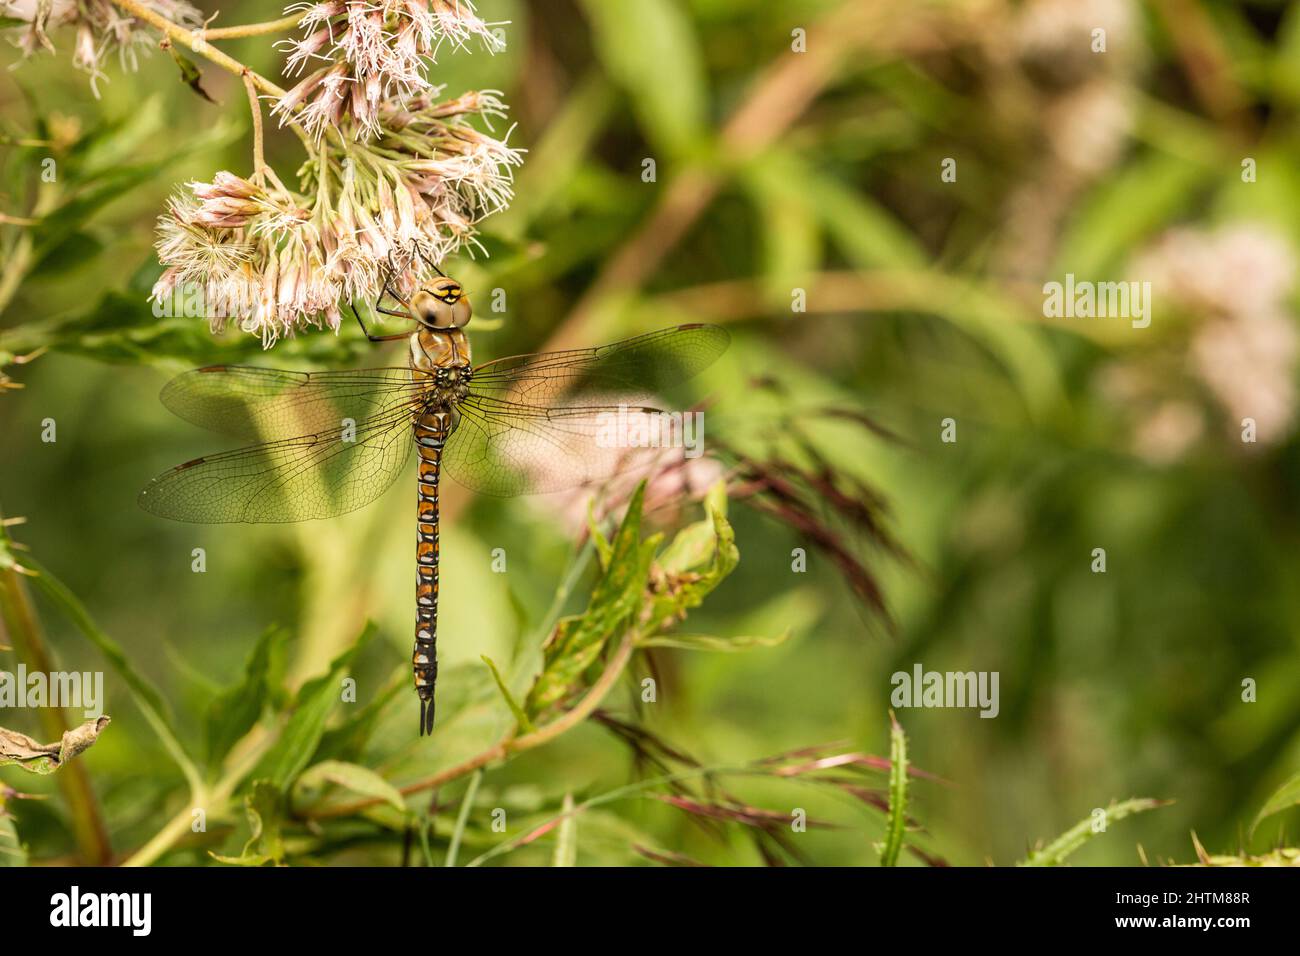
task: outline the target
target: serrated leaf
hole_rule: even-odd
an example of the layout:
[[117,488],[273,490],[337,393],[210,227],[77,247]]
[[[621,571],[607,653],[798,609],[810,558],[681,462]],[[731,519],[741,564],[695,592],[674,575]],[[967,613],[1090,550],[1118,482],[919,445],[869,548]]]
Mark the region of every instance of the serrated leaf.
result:
[[705,519],[691,524],[680,530],[659,555],[657,562],[667,572],[682,572],[697,569],[707,564],[716,553],[717,541],[717,529],[710,512],[716,511],[725,517],[727,502],[725,482],[720,480],[710,488],[705,497]]
[[609,563],[594,589],[586,611],[580,615],[562,619],[544,649],[544,667],[527,698],[526,712],[534,717],[562,700],[587,668],[596,661],[608,640],[627,626],[641,607],[653,557],[661,538],[657,535],[644,542],[640,541],[645,485],[643,481],[633,494],[623,521],[611,544]]
[[[705,500],[705,506],[708,516],[707,527],[712,533],[712,553],[707,567],[701,571],[688,570],[668,574],[668,586],[655,597],[647,633],[653,633],[659,628],[683,617],[687,611],[698,606],[739,564],[739,552],[735,542],[735,531],[725,517],[725,501],[712,497]],[[688,549],[682,549],[678,556],[695,560]]]

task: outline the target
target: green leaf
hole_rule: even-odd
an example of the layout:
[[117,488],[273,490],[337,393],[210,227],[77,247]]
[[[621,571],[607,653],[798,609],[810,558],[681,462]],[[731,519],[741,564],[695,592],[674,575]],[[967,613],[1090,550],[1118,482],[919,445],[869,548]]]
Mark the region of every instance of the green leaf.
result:
[[216,101],[203,89],[201,83],[202,75],[195,62],[180,52],[174,43],[168,42],[167,48],[180,71],[182,81],[200,97],[215,105]]
[[553,867],[575,867],[577,858],[577,818],[572,791],[565,793],[561,809],[562,814],[557,833],[557,840],[552,861]]
[[1252,834],[1263,820],[1300,804],[1300,772],[1287,781],[1270,796],[1253,821],[1250,830]]
[[283,816],[284,799],[282,790],[266,780],[256,780],[244,800],[251,835],[239,857],[230,857],[212,853],[214,859],[228,864],[244,866],[262,866],[268,863],[280,864],[284,861],[285,849],[280,829]]
[[374,771],[356,764],[332,760],[326,760],[312,766],[299,777],[293,788],[293,805],[298,808],[318,803],[327,785],[335,785],[363,797],[373,797],[382,800],[401,812],[405,811],[404,799],[397,788]]
[[1051,274],[1059,278],[1069,271],[1081,278],[1095,278],[1107,270],[1116,268],[1122,258],[1136,243],[1176,220],[1191,204],[1199,189],[1222,174],[1220,167],[1187,161],[1181,158],[1157,153],[1137,158],[1104,179],[1081,204],[1065,234]]
[[595,497],[588,499],[587,515],[586,519],[589,536],[592,544],[596,552],[599,564],[602,570],[607,570],[612,556],[612,545],[605,536],[595,516]]
[[360,758],[376,728],[386,706],[410,687],[410,667],[406,665],[398,670],[393,679],[356,714],[325,732],[316,755],[322,758],[349,761]]
[[20,838],[12,815],[7,812],[5,808],[7,790],[0,786],[0,868],[27,866],[28,860],[27,850]]
[[30,277],[40,277],[50,275],[61,275],[87,263],[105,250],[105,243],[98,237],[86,231],[79,230],[70,234],[61,242],[46,253],[33,268],[30,273]]
[[889,792],[889,805],[886,842],[881,852],[881,866],[896,867],[904,842],[906,829],[908,785],[907,744],[905,735],[891,710],[890,716],[891,734]]
[[527,712],[534,717],[564,699],[581,676],[597,659],[610,637],[630,627],[642,604],[652,560],[660,540],[658,534],[642,543],[640,536],[645,486],[643,481],[633,494],[623,521],[612,543],[608,566],[594,589],[586,611],[580,615],[562,619],[546,646],[544,667],[527,698]]
[[[701,532],[698,525],[683,530],[688,542],[682,546],[664,549],[668,559],[664,564],[669,573],[667,586],[654,598],[649,624],[644,630],[651,635],[661,627],[679,621],[688,610],[697,607],[739,564],[739,552],[735,542],[735,533],[725,516],[725,487],[718,483],[710,492],[704,503],[707,515],[703,530],[711,534],[711,546],[706,549],[699,544]],[[697,570],[704,559],[710,563],[702,570]],[[697,562],[681,567],[682,562]]]
[[791,182],[778,175],[764,163],[753,168],[764,170],[764,175],[744,177],[760,213],[762,225],[762,282],[764,291],[774,308],[782,308],[788,312],[791,304],[791,289],[807,289],[810,279],[818,272],[824,257],[822,229],[799,184]]
[[711,561],[717,552],[718,531],[712,516],[714,510],[725,517],[727,509],[726,481],[720,480],[709,488],[704,500],[705,518],[681,529],[658,556],[657,563],[667,572],[684,572],[701,568]]
[[266,779],[281,790],[287,790],[311,760],[323,737],[327,720],[341,696],[341,684],[357,654],[369,643],[375,632],[374,624],[367,623],[354,645],[335,658],[325,674],[305,683],[299,691],[292,714],[276,742],[263,756],[252,776]]
[[692,152],[708,131],[707,78],[692,24],[680,5],[672,0],[642,0],[612,3],[607,0],[583,0],[582,5],[593,28],[597,54],[614,80],[629,92],[639,122],[656,147],[677,158]]
[[210,766],[218,765],[235,745],[258,721],[270,696],[269,676],[273,646],[286,640],[288,636],[287,631],[272,626],[260,637],[246,661],[243,680],[218,694],[209,704],[205,721],[207,759]]
[[202,782],[198,769],[172,730],[173,720],[159,691],[132,667],[121,647],[98,627],[78,598],[61,582],[31,556],[26,556],[24,563],[39,573],[32,579],[36,586],[59,607],[99,650],[115,673],[124,681],[146,720],[184,775],[192,793],[202,792]]
[[772,155],[764,154],[761,161],[771,167],[763,174],[768,177],[779,176],[798,185],[808,206],[814,211],[826,230],[849,259],[861,268],[922,268],[930,261],[922,245],[890,212],[862,193],[791,153],[779,153]]
[[1286,10],[1282,24],[1278,30],[1273,67],[1273,81],[1278,98],[1293,104],[1300,103],[1300,6],[1290,5]]
[[1112,804],[1104,810],[1103,826],[1099,829],[1095,818],[1090,815],[1068,830],[1044,848],[1031,851],[1026,859],[1016,865],[1022,866],[1061,866],[1069,856],[1085,843],[1108,828],[1109,824],[1129,816],[1168,805],[1171,801],[1146,798],[1138,798]]
[[501,694],[518,723],[519,730],[525,733],[530,732],[535,729],[527,714],[516,700],[505,683],[494,662],[484,654],[480,657],[488,667]]

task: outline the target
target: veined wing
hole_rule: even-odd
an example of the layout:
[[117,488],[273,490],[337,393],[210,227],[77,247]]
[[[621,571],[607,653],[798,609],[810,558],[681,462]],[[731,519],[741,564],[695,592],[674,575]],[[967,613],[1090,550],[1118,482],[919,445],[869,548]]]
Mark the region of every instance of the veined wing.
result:
[[472,392],[534,406],[548,406],[579,393],[612,394],[621,393],[656,394],[699,373],[724,353],[730,341],[730,334],[718,325],[692,324],[665,329],[595,348],[528,354],[495,360],[474,368]]
[[595,482],[646,460],[646,448],[680,440],[683,434],[664,435],[664,428],[694,427],[695,421],[661,411],[654,404],[656,392],[694,375],[713,362],[726,349],[730,334],[716,326],[687,325],[656,332],[597,348],[525,355],[498,360],[475,368],[468,397],[459,403],[460,420],[443,453],[446,472],[459,482],[482,494],[503,495],[556,491]]
[[340,429],[346,419],[359,423],[408,396],[414,401],[418,391],[409,368],[377,368],[337,371],[303,372],[234,365],[218,365],[188,371],[169,381],[160,394],[163,404],[179,417],[212,431],[254,441],[282,439]]
[[411,452],[411,417],[419,400],[393,399],[380,412],[357,423],[353,432],[346,426],[202,457],[171,469],[151,481],[137,498],[143,509],[165,518],[198,523],[250,522],[287,522],[329,517],[355,510],[378,497],[400,475]]
[[502,496],[559,491],[599,481],[636,464],[645,448],[631,447],[619,437],[635,427],[647,432],[663,413],[658,409],[637,403],[639,396],[632,397],[629,404],[593,397],[587,405],[541,408],[472,395],[457,405],[461,417],[443,452],[444,469],[457,482],[481,494]]

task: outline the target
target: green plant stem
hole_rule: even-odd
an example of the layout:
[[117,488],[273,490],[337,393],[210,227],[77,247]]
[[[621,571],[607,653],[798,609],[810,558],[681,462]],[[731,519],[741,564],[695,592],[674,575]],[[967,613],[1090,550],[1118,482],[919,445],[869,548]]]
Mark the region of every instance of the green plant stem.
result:
[[[0,567],[0,625],[19,658],[32,672],[51,673],[56,669],[43,637],[38,620],[20,573],[12,566]],[[84,862],[94,865],[107,865],[112,860],[112,849],[107,829],[84,761],[72,760],[62,767],[56,776],[69,808],[74,837]],[[70,727],[61,707],[44,707],[37,711],[45,736],[57,742]],[[4,525],[0,523],[0,537],[7,552],[11,546]]]
[[[404,796],[437,787],[503,759],[512,754],[542,746],[581,723],[598,707],[617,681],[630,659],[635,647],[637,632],[631,629],[623,638],[599,678],[579,703],[552,722],[530,733],[505,737],[497,744],[450,768],[398,788]],[[350,815],[382,802],[382,798],[367,798],[350,803],[334,805],[306,814],[307,818],[315,819]]]
[[204,29],[199,32],[204,40],[230,39],[257,36],[282,32],[295,28],[306,14],[307,10],[275,20],[229,27]]
[[266,174],[267,166],[264,156],[264,139],[261,109],[251,71],[245,71],[241,77],[246,90],[250,105],[254,139],[253,152],[255,181],[261,185]]
[[226,773],[208,790],[203,791],[179,812],[147,843],[121,864],[127,867],[148,866],[156,861],[191,829],[194,809],[204,809],[209,819],[226,811],[231,798],[243,779],[256,765],[274,738],[259,727],[249,735],[246,751],[229,765]]

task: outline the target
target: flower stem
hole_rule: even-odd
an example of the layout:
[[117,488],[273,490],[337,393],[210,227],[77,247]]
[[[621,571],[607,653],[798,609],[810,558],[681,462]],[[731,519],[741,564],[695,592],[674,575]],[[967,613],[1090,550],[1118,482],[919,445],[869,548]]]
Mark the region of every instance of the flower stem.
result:
[[251,75],[251,71],[245,70],[241,76],[248,96],[251,110],[254,141],[253,147],[254,169],[254,179],[260,186],[264,179],[267,167],[264,156],[264,141],[262,115],[256,87]]
[[231,39],[256,36],[287,31],[296,27],[308,11],[302,11],[295,14],[271,21],[220,28],[204,29],[199,32],[204,40]]
[[132,16],[152,26],[174,41],[237,76],[248,75],[259,89],[278,98],[283,98],[287,93],[276,84],[250,69],[232,57],[208,44],[204,39],[222,31],[189,30],[167,19],[137,0],[110,0],[113,4]]

